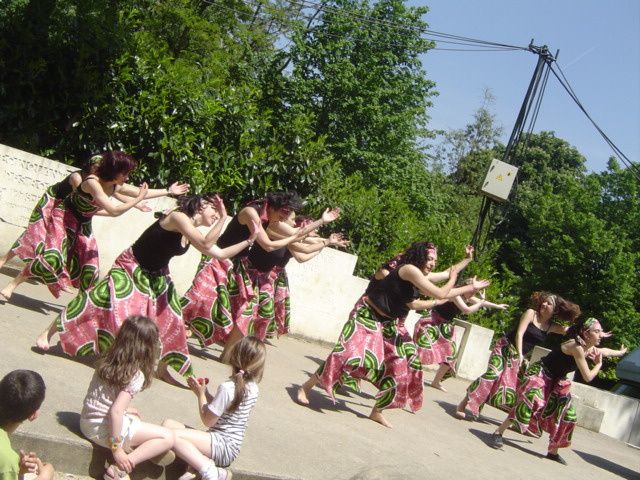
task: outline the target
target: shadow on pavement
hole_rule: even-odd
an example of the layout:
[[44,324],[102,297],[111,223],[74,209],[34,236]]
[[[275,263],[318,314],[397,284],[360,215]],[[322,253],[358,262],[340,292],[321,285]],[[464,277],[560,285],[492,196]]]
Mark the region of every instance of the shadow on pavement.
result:
[[9,301],[2,301],[0,304],[8,303],[22,308],[44,314],[53,313],[60,313],[64,309],[63,305],[48,302],[36,299],[14,292]]
[[[323,410],[345,411],[353,414],[360,418],[368,418],[367,416],[348,407],[344,402],[339,400],[335,403],[322,391],[317,387],[310,392],[308,397],[310,404],[306,406],[298,404],[301,406],[320,413],[324,413]],[[291,385],[285,389],[293,402],[297,404],[297,394],[299,385]]]
[[42,355],[48,355],[63,358],[93,368],[97,359],[97,355],[75,356],[76,357],[70,356],[64,353],[59,343],[55,344],[57,345],[52,346],[46,351],[44,351],[35,346],[33,346],[30,348],[32,352]]
[[67,428],[70,432],[79,437],[83,438],[80,428],[79,421],[80,423],[80,413],[76,412],[63,411],[59,411],[55,413],[59,424]]
[[[635,471],[606,459],[589,453],[577,450],[572,450],[575,453],[585,461],[604,470],[615,474],[627,480],[640,480],[640,472]],[[594,473],[594,478],[598,475]]]

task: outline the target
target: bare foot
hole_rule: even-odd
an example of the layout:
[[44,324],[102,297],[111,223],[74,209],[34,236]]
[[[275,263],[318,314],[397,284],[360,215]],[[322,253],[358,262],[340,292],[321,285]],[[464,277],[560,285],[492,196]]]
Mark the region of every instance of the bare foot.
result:
[[454,416],[459,419],[464,419],[466,418],[466,414],[465,412],[460,410],[456,410]]
[[189,388],[188,386],[175,378],[170,374],[169,368],[167,364],[162,361],[158,366],[156,372],[157,377],[162,380],[171,385],[176,386],[183,388]]
[[0,301],[3,302],[9,302],[13,291],[9,289],[9,290],[6,288],[0,291]]
[[307,406],[308,406],[310,402],[309,402],[307,394],[303,387],[299,387],[297,393],[297,402],[302,405]]
[[50,347],[49,343],[50,341],[48,329],[44,331],[37,337],[36,342],[36,347],[41,350],[44,351],[48,351]]
[[440,383],[431,383],[430,386],[435,389],[437,389],[444,392],[448,392],[447,391]]
[[374,408],[368,418],[388,428],[393,428],[392,424],[383,416],[380,410]]

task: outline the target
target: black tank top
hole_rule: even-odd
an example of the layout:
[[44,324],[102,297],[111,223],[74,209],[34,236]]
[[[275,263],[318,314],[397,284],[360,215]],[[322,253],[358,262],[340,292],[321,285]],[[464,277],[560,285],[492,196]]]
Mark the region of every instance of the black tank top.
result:
[[[544,344],[548,335],[548,330],[544,331],[538,328],[531,322],[528,324],[523,336],[522,345],[522,354],[527,355],[535,346]],[[506,336],[515,347],[516,343],[517,327]]]
[[379,310],[387,315],[391,318],[403,317],[407,315],[410,310],[406,304],[419,297],[419,292],[411,282],[404,280],[399,277],[399,270],[394,270],[383,279],[377,282],[369,288],[367,294],[370,302],[374,304]]
[[262,272],[266,272],[269,271],[276,266],[285,267],[291,257],[291,255],[287,247],[284,247],[268,252],[261,247],[258,243],[255,243],[249,252],[247,257],[250,262],[252,267]]
[[460,310],[452,300],[441,305],[439,305],[433,308],[434,311],[448,322],[452,321],[456,315],[460,314]]
[[61,200],[68,196],[73,190],[73,188],[70,183],[70,178],[72,174],[69,174],[65,179],[57,183],[52,186],[52,190],[55,198]]
[[577,367],[573,355],[568,355],[562,352],[561,348],[559,345],[558,348],[552,351],[540,360],[541,362],[549,374],[555,379],[561,379],[566,377],[568,373],[575,371]]
[[[232,218],[225,230],[218,239],[217,244],[220,248],[226,248],[230,246],[241,242],[248,239],[251,234],[250,229],[245,225],[240,224],[238,218],[238,214]],[[235,256],[238,257],[246,257],[251,249],[247,247]],[[266,228],[268,222],[263,222],[262,227]],[[244,207],[247,208],[253,208],[257,211],[259,210],[254,206]]]
[[161,270],[168,266],[169,261],[172,257],[184,254],[189,249],[189,244],[182,246],[182,234],[179,232],[171,232],[161,227],[158,220],[145,230],[132,246],[133,253],[142,268],[149,271],[156,271]]

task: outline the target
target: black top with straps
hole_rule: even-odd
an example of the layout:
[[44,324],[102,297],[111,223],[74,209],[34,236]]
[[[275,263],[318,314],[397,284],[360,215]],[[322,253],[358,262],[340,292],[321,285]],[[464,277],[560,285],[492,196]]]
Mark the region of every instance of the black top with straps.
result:
[[432,308],[438,315],[442,317],[448,322],[452,321],[456,315],[458,315],[461,311],[453,301],[449,301],[445,303]]
[[189,243],[182,245],[182,233],[169,231],[163,228],[160,224],[158,220],[145,230],[132,246],[133,253],[138,262],[143,269],[152,272],[161,270],[167,267],[171,258],[185,253],[189,247]]
[[61,200],[68,196],[74,189],[70,183],[70,178],[73,173],[71,173],[63,180],[51,186],[51,188],[55,198]]
[[406,304],[414,300],[420,296],[418,289],[410,282],[402,279],[399,275],[399,268],[388,274],[385,278],[369,286],[367,293],[370,302],[376,306],[380,311],[392,319],[406,316],[410,310]]
[[292,256],[287,247],[284,247],[268,252],[257,243],[255,243],[249,252],[247,257],[250,262],[252,267],[262,272],[266,272],[269,271],[276,266],[285,267]]
[[[524,333],[522,341],[522,354],[526,355],[537,345],[542,345],[546,341],[551,323],[546,331],[540,329],[531,322],[527,325],[527,328]],[[517,327],[507,334],[508,339],[513,346],[517,345],[515,340],[517,333]]]
[[577,367],[574,356],[565,354],[559,345],[559,348],[553,350],[540,360],[546,370],[553,379],[561,379],[566,377],[568,373],[575,371]]
[[[230,246],[241,242],[248,239],[251,236],[251,232],[248,226],[241,224],[238,219],[238,215],[235,215],[231,220],[224,231],[218,239],[217,244],[220,248],[226,248]],[[250,249],[248,246],[234,257],[244,257],[248,255]],[[259,210],[254,206],[252,205],[244,208],[253,208],[257,211]],[[263,222],[263,228],[266,228],[267,223]]]

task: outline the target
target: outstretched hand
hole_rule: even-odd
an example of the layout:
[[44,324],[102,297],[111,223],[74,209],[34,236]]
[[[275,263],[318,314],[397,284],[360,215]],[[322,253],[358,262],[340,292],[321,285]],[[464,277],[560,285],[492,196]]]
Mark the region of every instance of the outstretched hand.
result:
[[337,219],[340,215],[341,210],[338,208],[331,209],[327,208],[323,213],[321,218],[322,218],[323,223],[326,224],[331,222]]
[[476,277],[473,277],[472,282],[471,284],[476,291],[483,289],[490,285],[490,281],[485,279],[478,280]]
[[255,242],[255,241],[259,234],[262,229],[262,224],[254,219],[252,221],[252,232],[248,239],[251,243]]
[[181,182],[175,182],[169,186],[167,190],[168,190],[169,194],[170,194],[174,196],[179,196],[187,193],[188,192],[190,187],[189,184]]
[[216,210],[219,216],[219,218],[225,218],[227,215],[226,207],[225,206],[222,197],[216,194],[213,199],[213,206],[215,210]]
[[329,236],[329,241],[331,246],[332,245],[339,247],[345,247],[349,245],[350,243],[349,241],[345,239],[342,233],[333,233]]
[[138,194],[136,198],[138,202],[142,200],[146,197],[149,188],[147,183],[145,182],[139,186],[139,190]]
[[135,208],[141,211],[146,213],[152,211],[152,208],[148,206],[149,205],[145,202],[141,202],[136,205]]

